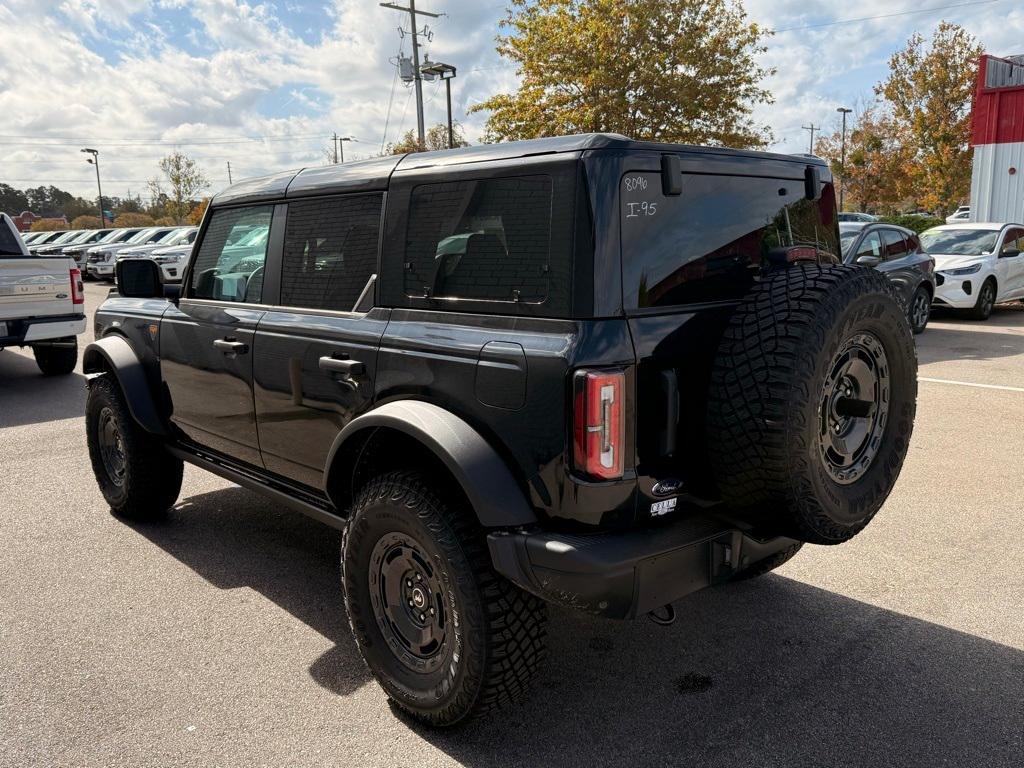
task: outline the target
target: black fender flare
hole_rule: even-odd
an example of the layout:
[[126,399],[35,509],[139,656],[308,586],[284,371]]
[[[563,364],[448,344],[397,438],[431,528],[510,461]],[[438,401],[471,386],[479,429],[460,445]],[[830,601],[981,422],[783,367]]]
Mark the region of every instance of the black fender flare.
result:
[[336,437],[328,455],[323,474],[325,488],[331,484],[331,472],[336,457],[347,443],[366,430],[392,429],[416,440],[433,453],[448,469],[464,491],[482,526],[490,528],[519,526],[535,524],[537,519],[521,488],[503,459],[485,439],[463,419],[442,407],[423,401],[401,400],[387,403],[349,422]]
[[87,374],[96,374],[111,370],[123,393],[130,412],[137,423],[148,432],[158,435],[165,435],[166,431],[160,416],[142,364],[129,342],[121,336],[108,336],[90,343],[83,354],[83,371]]

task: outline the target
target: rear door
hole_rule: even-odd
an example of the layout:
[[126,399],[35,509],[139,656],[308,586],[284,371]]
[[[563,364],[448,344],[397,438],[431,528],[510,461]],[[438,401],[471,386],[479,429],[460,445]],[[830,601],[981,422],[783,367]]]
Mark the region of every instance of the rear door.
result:
[[255,341],[254,377],[256,415],[263,461],[266,469],[311,487],[322,486],[322,472],[335,437],[350,420],[367,410],[372,403],[378,347],[391,311],[372,308],[372,295],[364,306],[355,306],[377,270],[383,194],[371,193],[300,200],[289,202],[283,248],[279,306],[269,308],[258,324]]
[[919,282],[918,270],[913,257],[910,243],[901,231],[891,228],[883,228],[881,232],[884,251],[884,260],[877,268],[885,273],[899,289],[901,296],[908,305]]
[[[256,327],[265,310],[264,303],[265,276],[268,247],[273,248],[278,227],[273,203],[216,209],[212,214],[196,254],[182,298],[164,314],[160,326],[161,371],[171,406],[171,419],[194,443],[249,464],[261,466],[252,391],[253,342]],[[265,234],[260,245],[239,250],[231,245],[242,231],[258,230]],[[283,224],[284,205],[277,206]]]

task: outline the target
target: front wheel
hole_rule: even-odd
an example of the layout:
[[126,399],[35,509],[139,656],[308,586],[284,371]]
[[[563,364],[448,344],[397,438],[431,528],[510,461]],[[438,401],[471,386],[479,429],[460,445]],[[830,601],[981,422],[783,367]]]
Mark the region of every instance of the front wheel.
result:
[[75,337],[60,340],[61,346],[40,345],[32,347],[34,357],[41,372],[46,376],[66,375],[73,371],[77,363],[78,356],[77,341]]
[[518,589],[492,570],[483,534],[459,499],[438,492],[417,473],[393,472],[372,479],[359,493],[342,540],[342,579],[350,623],[359,651],[372,674],[395,704],[416,718],[434,726],[446,726],[492,711],[520,696],[544,655],[546,608],[541,600]]
[[119,387],[106,374],[90,380],[86,406],[86,427],[88,448],[92,465],[100,490],[115,515],[137,520],[149,520],[161,518],[177,499],[182,482],[183,462],[167,452],[160,440],[141,428],[132,417]]
[[980,290],[974,307],[968,311],[968,316],[972,319],[983,321],[989,318],[993,310],[996,300],[996,282],[990,277],[982,286]]
[[911,301],[909,313],[909,318],[912,331],[915,335],[922,333],[925,329],[928,323],[930,317],[931,295],[927,288],[920,286],[916,291]]

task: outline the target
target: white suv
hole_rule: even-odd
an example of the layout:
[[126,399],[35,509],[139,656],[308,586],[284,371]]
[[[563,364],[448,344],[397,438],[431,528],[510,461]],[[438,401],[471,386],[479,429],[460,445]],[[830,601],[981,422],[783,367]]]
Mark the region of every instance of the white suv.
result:
[[920,237],[922,248],[935,259],[936,283],[934,305],[969,310],[971,317],[982,320],[987,319],[996,303],[1024,298],[1024,224],[964,223],[938,226],[923,232]]

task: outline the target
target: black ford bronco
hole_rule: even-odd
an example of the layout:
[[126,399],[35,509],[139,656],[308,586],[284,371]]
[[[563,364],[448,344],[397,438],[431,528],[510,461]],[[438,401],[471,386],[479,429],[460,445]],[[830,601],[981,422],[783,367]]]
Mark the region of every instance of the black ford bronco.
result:
[[161,284],[159,267],[145,259],[118,262],[117,289],[95,313],[96,342],[86,348],[88,444],[99,487],[115,513],[131,519],[156,519],[176,503],[186,461],[342,529],[342,590],[355,639],[370,670],[396,704],[430,724],[446,725],[490,711],[518,696],[544,656],[546,601],[617,619],[649,614],[668,620],[673,602],[701,588],[770,571],[808,542],[836,545],[867,526],[893,487],[909,446],[916,404],[916,354],[906,313],[886,278],[872,269],[841,266],[834,189],[828,168],[817,158],[645,143],[610,135],[584,135],[409,155],[289,172],[236,184],[212,199],[180,287]]

